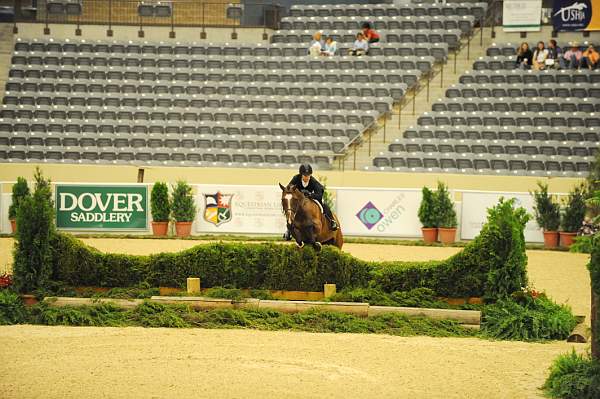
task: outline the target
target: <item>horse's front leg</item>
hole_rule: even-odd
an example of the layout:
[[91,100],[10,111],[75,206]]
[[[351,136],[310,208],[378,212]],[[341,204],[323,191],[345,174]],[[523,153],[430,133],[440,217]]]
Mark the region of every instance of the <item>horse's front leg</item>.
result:
[[302,248],[304,245],[302,234],[300,229],[295,225],[294,224],[291,228],[292,235],[298,247]]

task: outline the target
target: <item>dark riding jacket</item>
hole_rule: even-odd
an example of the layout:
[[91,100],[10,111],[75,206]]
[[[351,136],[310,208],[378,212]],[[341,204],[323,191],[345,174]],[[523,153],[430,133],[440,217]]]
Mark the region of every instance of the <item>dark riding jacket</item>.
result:
[[323,203],[322,199],[324,191],[324,187],[312,176],[311,176],[308,184],[305,188],[302,184],[302,177],[299,173],[292,178],[289,184],[295,185],[298,189],[302,191],[304,190],[309,192],[311,198]]

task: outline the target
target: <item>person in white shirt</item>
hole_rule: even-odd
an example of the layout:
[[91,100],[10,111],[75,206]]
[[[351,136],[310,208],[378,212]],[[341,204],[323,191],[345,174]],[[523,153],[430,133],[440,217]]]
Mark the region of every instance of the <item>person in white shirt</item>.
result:
[[332,36],[328,36],[325,42],[325,46],[323,50],[321,51],[321,55],[326,56],[334,56],[337,50],[337,42],[333,40]]
[[364,36],[363,33],[358,33],[356,36],[357,40],[354,43],[352,49],[349,50],[349,55],[360,56],[365,54],[368,53],[369,46],[367,41]]
[[310,56],[320,56],[323,48],[322,36],[322,32],[318,31],[313,35],[313,39],[308,50]]
[[546,68],[546,60],[549,54],[548,49],[546,49],[543,41],[539,41],[533,55],[533,61],[532,65],[534,70],[542,70]]

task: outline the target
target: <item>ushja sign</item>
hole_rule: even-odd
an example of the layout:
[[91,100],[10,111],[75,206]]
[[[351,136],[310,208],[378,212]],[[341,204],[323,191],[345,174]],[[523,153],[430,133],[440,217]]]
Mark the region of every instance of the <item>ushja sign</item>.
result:
[[58,184],[56,188],[56,219],[58,228],[67,229],[83,229],[94,230],[115,229],[126,230],[147,229],[148,209],[148,201],[147,186],[137,185],[64,185]]

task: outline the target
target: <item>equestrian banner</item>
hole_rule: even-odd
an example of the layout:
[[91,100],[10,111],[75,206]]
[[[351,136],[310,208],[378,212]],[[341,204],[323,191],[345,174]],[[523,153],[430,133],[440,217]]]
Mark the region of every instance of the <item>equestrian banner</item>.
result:
[[[524,207],[530,215],[534,215],[534,199],[530,194],[526,193],[475,192],[463,192],[462,197],[462,206],[460,235],[461,239],[474,239],[479,233],[487,219],[487,209],[497,205],[500,198],[504,197],[505,199],[516,198],[516,206]],[[543,233],[532,217],[525,227],[524,235],[527,242],[543,242]]]
[[281,199],[281,190],[277,185],[269,186],[223,185],[197,185],[197,205],[198,213],[196,221],[196,231],[200,233],[238,233],[261,234],[282,234],[285,230],[285,219],[282,212]]
[[58,229],[115,230],[148,230],[148,190],[146,185],[94,185],[56,184],[55,190],[56,224]]
[[552,20],[555,31],[575,31],[588,30],[586,31],[600,30],[600,0],[554,0],[552,15]]
[[417,213],[421,200],[421,189],[407,189],[402,190],[388,189],[352,189],[338,188],[336,196],[337,200],[337,213],[344,234],[362,236],[417,237],[421,236],[421,225],[418,218]]
[[503,30],[509,32],[541,31],[542,0],[504,0],[503,5]]

